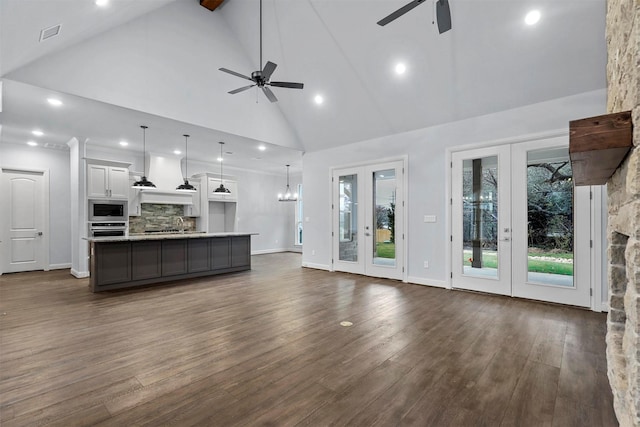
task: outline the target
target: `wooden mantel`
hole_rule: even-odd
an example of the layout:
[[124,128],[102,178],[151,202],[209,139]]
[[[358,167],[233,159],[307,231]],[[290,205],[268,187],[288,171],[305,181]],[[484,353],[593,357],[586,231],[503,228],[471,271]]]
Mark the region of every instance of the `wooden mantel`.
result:
[[605,184],[622,162],[624,158],[633,145],[632,136],[632,126],[631,111],[628,111],[570,121],[570,138],[569,151],[573,173],[574,185],[601,185]]

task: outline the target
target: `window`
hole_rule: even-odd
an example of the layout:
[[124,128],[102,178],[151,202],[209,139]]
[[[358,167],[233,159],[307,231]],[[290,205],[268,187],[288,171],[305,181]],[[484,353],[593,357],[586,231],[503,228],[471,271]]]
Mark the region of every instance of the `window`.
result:
[[302,245],[303,239],[303,191],[302,184],[298,184],[297,187],[298,199],[296,203],[296,230],[295,245]]

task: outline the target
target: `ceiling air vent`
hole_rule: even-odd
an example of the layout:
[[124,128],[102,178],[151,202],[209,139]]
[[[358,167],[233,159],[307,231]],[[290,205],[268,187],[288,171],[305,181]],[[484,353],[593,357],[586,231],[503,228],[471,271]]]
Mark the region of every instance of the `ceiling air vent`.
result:
[[45,148],[59,150],[65,151],[69,149],[69,147],[65,144],[45,143],[44,146]]
[[59,24],[54,26],[41,30],[40,37],[40,42],[41,42],[48,39],[58,35],[60,31],[61,25]]

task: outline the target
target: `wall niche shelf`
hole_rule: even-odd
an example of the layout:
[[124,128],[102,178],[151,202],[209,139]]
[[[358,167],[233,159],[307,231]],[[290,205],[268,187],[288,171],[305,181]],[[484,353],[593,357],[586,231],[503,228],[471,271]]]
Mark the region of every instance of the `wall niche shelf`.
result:
[[569,122],[570,132],[569,152],[573,173],[573,178],[575,186],[592,185],[601,185],[605,184],[622,162],[633,145],[632,136],[633,132],[632,125],[631,111],[627,111],[576,120]]

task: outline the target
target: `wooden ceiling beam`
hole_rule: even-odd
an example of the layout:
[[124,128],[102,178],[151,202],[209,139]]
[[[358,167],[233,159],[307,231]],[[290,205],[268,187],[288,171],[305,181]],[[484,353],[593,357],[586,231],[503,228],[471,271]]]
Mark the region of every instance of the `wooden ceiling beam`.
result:
[[213,11],[222,4],[224,0],[200,0],[200,5],[208,9],[208,10]]

